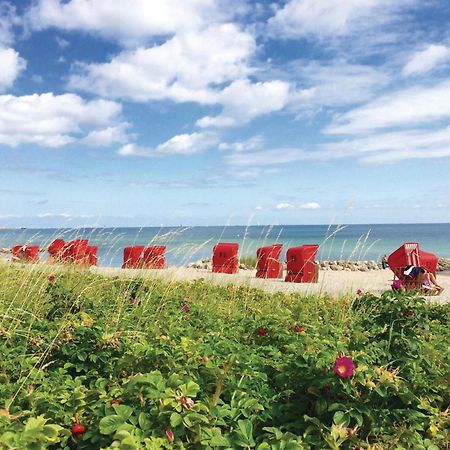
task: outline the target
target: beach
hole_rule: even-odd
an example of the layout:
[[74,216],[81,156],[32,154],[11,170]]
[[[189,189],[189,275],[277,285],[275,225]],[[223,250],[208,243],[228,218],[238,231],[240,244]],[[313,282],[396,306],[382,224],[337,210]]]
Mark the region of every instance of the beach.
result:
[[[207,269],[199,269],[180,267],[171,267],[166,269],[154,270],[125,269],[102,267],[90,267],[91,272],[107,276],[118,276],[131,277],[160,278],[169,282],[176,281],[190,281],[203,278],[205,282],[224,285],[232,284],[261,289],[267,292],[301,293],[306,295],[327,294],[332,296],[355,295],[358,290],[379,294],[390,289],[393,278],[392,270],[386,269],[376,270],[368,272],[336,271],[319,270],[318,283],[296,283],[286,282],[282,279],[263,279],[255,277],[256,270],[241,270],[236,274],[213,273]],[[440,272],[437,276],[438,281],[445,290],[438,296],[426,296],[430,302],[445,303],[450,301],[450,272]]]

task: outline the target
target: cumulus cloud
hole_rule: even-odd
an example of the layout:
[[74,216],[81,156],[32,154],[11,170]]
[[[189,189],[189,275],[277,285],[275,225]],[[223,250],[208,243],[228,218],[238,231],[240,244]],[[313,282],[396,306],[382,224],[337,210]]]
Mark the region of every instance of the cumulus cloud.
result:
[[450,49],[443,45],[437,45],[433,44],[428,46],[426,49],[419,51],[413,54],[403,69],[402,72],[404,76],[419,75],[430,71],[436,67],[450,59]]
[[90,132],[86,137],[81,140],[82,143],[92,147],[103,147],[111,145],[111,144],[124,143],[129,141],[130,137],[127,132],[127,130],[131,125],[127,123],[120,123],[120,124],[103,128],[97,129]]
[[207,104],[217,103],[218,92],[213,87],[248,75],[251,71],[247,63],[256,47],[254,39],[249,33],[240,30],[235,24],[213,25],[201,31],[178,34],[160,45],[146,48],[142,47],[121,53],[106,64],[83,64],[79,66],[79,71],[70,78],[69,87],[109,97],[144,102],[154,100],[171,100],[179,102],[193,101],[198,103]]
[[334,121],[324,131],[329,134],[354,134],[365,133],[372,130],[402,126],[412,126],[420,124],[424,125],[436,121],[450,118],[450,81],[443,81],[433,86],[416,86],[383,95],[363,106],[356,108],[336,117]]
[[224,106],[221,114],[214,117],[206,116],[197,121],[197,125],[204,128],[209,127],[219,127],[234,126],[246,123],[259,116],[273,112],[282,110],[288,102],[290,90],[290,85],[286,82],[278,80],[252,83],[247,79],[243,80],[238,80],[229,85],[221,92],[217,94],[216,101]]
[[139,146],[133,143],[125,145],[118,150],[118,154],[122,156],[129,156],[150,157],[176,155],[190,155],[202,152],[215,146],[218,142],[217,136],[207,133],[194,133],[190,134],[183,134],[177,135],[165,142],[153,148]]
[[292,38],[301,37],[326,38],[336,36],[344,36],[368,28],[373,28],[391,20],[402,7],[412,4],[414,0],[398,0],[394,2],[390,0],[347,0],[343,1],[329,0],[289,0],[269,21],[269,27],[274,34]]
[[26,61],[22,58],[19,55],[16,51],[10,48],[4,49],[0,48],[0,59],[1,63],[0,76],[0,92],[5,90],[11,87],[14,82],[21,72],[25,69],[26,65]]
[[0,144],[13,147],[23,144],[33,143],[41,146],[52,147],[59,147],[84,138],[92,131],[120,123],[121,106],[115,102],[104,100],[97,100],[87,101],[74,94],[56,95],[52,93],[43,93],[24,96],[0,95]]
[[231,19],[245,8],[245,2],[234,0],[191,0],[187,1],[173,0],[130,0],[126,1],[96,0],[38,0],[30,9],[27,14],[27,19],[31,28],[37,30],[54,27],[66,30],[80,30],[121,41],[126,44],[134,44],[145,41],[155,36],[169,35],[201,29],[212,23],[224,22]]

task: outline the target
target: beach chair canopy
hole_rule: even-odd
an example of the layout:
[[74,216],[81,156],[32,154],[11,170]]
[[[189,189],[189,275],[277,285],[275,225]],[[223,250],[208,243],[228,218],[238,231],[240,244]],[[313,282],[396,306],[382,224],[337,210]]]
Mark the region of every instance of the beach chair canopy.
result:
[[122,268],[140,268],[142,265],[142,255],[144,250],[144,246],[129,246],[124,248],[123,255],[123,261]]
[[166,250],[166,246],[150,246],[143,249],[143,267],[150,269],[161,269],[165,268],[166,263],[165,254]]
[[407,276],[404,275],[405,267],[410,266],[424,267],[429,272],[435,273],[437,269],[438,259],[436,255],[420,250],[418,242],[407,242],[402,245],[389,256],[387,261],[390,268],[396,277],[402,280],[406,280]]
[[258,249],[256,253],[257,259],[257,270],[256,277],[261,278],[278,278],[280,273],[281,265],[279,259],[282,249],[282,244],[274,244],[269,246],[265,246]]
[[317,281],[317,272],[315,263],[315,259],[320,245],[314,244],[309,244],[296,247],[289,248],[286,253],[287,273],[285,279],[288,282],[305,282],[309,283]]
[[238,259],[239,243],[218,243],[213,249],[212,268],[213,272],[220,273],[225,273],[232,274],[238,272]]

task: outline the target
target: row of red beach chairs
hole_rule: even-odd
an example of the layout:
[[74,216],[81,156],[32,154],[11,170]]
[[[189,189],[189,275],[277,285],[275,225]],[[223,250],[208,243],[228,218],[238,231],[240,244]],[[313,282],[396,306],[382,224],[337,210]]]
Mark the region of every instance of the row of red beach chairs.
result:
[[[88,239],[79,239],[66,242],[62,239],[55,239],[47,249],[50,263],[72,263],[82,266],[88,266],[97,265],[98,246],[90,246]],[[302,246],[289,248],[286,253],[287,263],[287,273],[284,280],[294,282],[317,282],[317,271],[315,260],[319,245],[304,245]],[[137,269],[163,269],[166,265],[165,253],[167,246],[129,246],[124,248],[122,268]],[[279,259],[282,249],[282,243],[262,247],[257,250],[257,271],[256,276],[260,278],[279,278],[282,273],[282,263]],[[233,274],[238,272],[239,264],[238,254],[239,248],[239,243],[220,243],[213,247],[212,270],[215,273]],[[13,261],[34,263],[39,261],[39,246],[16,246],[11,249]]]
[[[83,266],[90,266],[97,265],[97,260],[98,246],[90,246],[88,239],[78,239],[65,242],[63,239],[55,239],[47,248],[49,255],[48,263],[71,263]],[[18,245],[11,248],[12,258],[12,262],[25,262],[34,263],[39,262],[39,255],[40,247],[33,245],[29,246],[25,245]]]
[[[406,289],[413,288],[418,288],[416,279],[404,274],[405,268],[409,266],[423,267],[429,272],[436,274],[438,262],[437,255],[421,250],[417,242],[404,243],[387,258],[387,262],[394,275]],[[285,281],[292,282],[304,282],[309,283],[317,281],[317,268],[315,261],[319,245],[303,245],[289,248],[286,253],[286,272]],[[48,246],[49,262],[66,262],[84,266],[97,265],[97,257],[98,247],[89,245],[88,239],[79,239],[66,242],[62,239],[56,239]],[[122,268],[164,269],[166,265],[165,253],[166,246],[129,246],[124,248]],[[282,273],[283,263],[279,260],[282,249],[282,243],[259,248],[256,253],[257,258],[256,277],[261,278],[279,278]],[[213,247],[212,269],[213,273],[222,273],[233,274],[238,272],[239,264],[238,254],[239,248],[239,243],[219,243]],[[39,261],[39,246],[18,245],[11,248],[13,261],[28,262],[34,263]]]

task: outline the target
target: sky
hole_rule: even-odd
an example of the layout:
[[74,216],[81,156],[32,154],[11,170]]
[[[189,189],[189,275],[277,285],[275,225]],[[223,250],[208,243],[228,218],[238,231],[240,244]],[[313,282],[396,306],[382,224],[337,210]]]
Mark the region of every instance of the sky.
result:
[[395,223],[450,222],[450,0],[287,0],[274,2],[262,0],[0,0],[0,227],[143,226],[262,224]]

